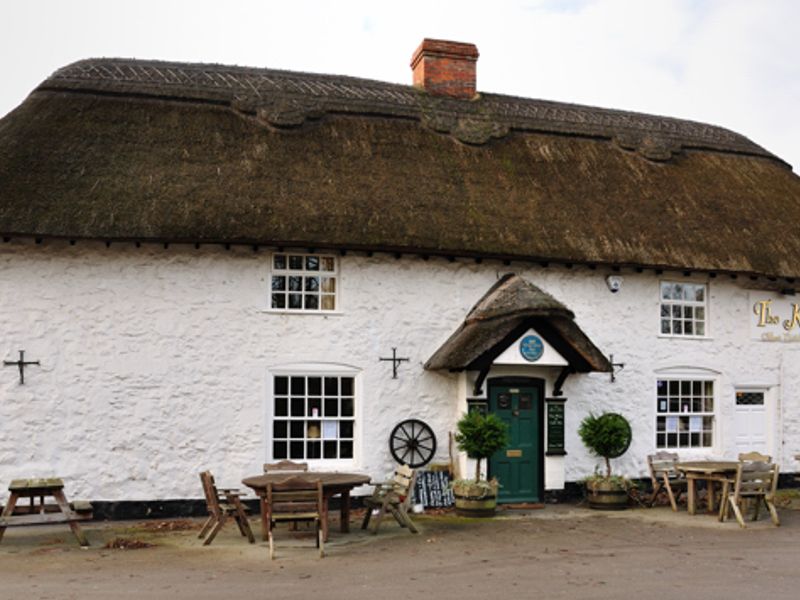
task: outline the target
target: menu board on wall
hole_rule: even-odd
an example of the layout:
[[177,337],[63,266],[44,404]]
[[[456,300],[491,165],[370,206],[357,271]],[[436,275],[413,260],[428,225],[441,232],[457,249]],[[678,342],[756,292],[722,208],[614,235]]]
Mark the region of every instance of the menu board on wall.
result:
[[565,436],[564,431],[565,421],[564,417],[565,413],[565,404],[566,398],[546,398],[546,405],[547,433],[547,444],[546,455],[553,456],[566,455],[565,444]]

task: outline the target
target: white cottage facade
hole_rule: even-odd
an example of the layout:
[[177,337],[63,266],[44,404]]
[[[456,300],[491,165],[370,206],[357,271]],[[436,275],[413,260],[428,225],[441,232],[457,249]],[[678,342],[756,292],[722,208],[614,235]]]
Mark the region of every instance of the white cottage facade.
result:
[[[433,462],[449,462],[448,435],[470,404],[488,412],[503,408],[532,415],[525,441],[526,479],[506,500],[539,502],[592,472],[597,464],[577,438],[578,424],[588,412],[618,411],[633,423],[633,444],[616,468],[632,478],[646,475],[645,455],[672,448],[685,457],[735,457],[739,451],[757,449],[775,457],[785,473],[800,471],[794,457],[800,450],[800,319],[796,296],[797,240],[787,236],[758,256],[760,227],[742,208],[738,220],[706,224],[743,243],[738,247],[711,238],[688,250],[647,240],[647,225],[615,231],[615,217],[592,240],[578,217],[542,224],[538,209],[513,207],[528,190],[507,178],[524,169],[526,186],[537,188],[537,164],[567,162],[575,148],[560,147],[564,133],[538,143],[535,160],[499,161],[496,181],[458,171],[451,175],[464,186],[440,215],[415,201],[415,177],[383,178],[374,189],[397,188],[406,205],[391,208],[416,219],[402,224],[405,245],[397,241],[377,208],[362,203],[357,183],[325,170],[325,160],[354,164],[352,158],[326,157],[319,131],[353,115],[291,119],[310,109],[296,98],[268,118],[272,146],[252,142],[233,176],[229,164],[194,157],[192,146],[223,144],[213,137],[172,145],[167,173],[135,171],[127,149],[90,177],[54,152],[44,158],[55,168],[53,188],[44,189],[35,158],[15,141],[31,124],[25,113],[44,115],[66,77],[74,95],[92,93],[83,119],[130,90],[94,73],[86,79],[69,66],[42,86],[23,107],[0,122],[5,171],[1,171],[0,318],[4,361],[13,362],[25,351],[24,384],[16,364],[0,370],[0,479],[56,475],[69,480],[72,494],[96,501],[139,502],[200,497],[197,472],[210,467],[221,481],[235,482],[261,471],[262,463],[287,458],[309,462],[314,469],[360,471],[380,480],[394,465],[388,438],[397,424],[412,418],[426,423],[437,437]],[[641,182],[642,214],[672,169],[688,169],[699,154],[711,164],[698,186],[747,205],[740,190],[725,191],[738,166],[719,166],[729,157],[755,167],[736,181],[765,202],[760,181],[779,176],[789,194],[769,196],[774,208],[800,214],[800,184],[789,168],[758,147],[687,150],[670,137],[660,146],[647,140],[633,153],[623,142],[602,152],[618,154],[642,171],[625,170]],[[272,169],[265,204],[224,205],[225,190],[252,176],[255,161],[280,153],[281,144],[304,144],[320,178],[307,184],[343,201],[337,207],[311,209],[290,189],[297,174]],[[481,143],[504,153],[501,130],[468,129],[439,124],[425,136],[470,138],[442,141],[465,161],[480,161]],[[437,365],[436,360],[478,304],[505,324],[501,335],[454,341],[466,359]],[[484,230],[458,220],[476,208],[478,179],[504,195],[483,207],[511,213],[508,222],[487,221]],[[353,172],[380,171],[382,134],[376,129],[342,146],[361,157]],[[272,219],[270,202],[277,197],[293,218],[307,221],[298,234],[275,224],[265,233],[252,233],[251,223]],[[615,186],[598,158],[574,169],[576,179],[600,180],[609,198],[615,198]],[[213,196],[192,200],[208,191],[208,181],[188,182],[195,161],[218,182]],[[87,134],[86,146],[124,144],[118,131]],[[566,252],[538,240],[552,237],[582,239]],[[682,231],[697,225],[675,205],[667,207]],[[236,120],[219,125],[226,135],[251,136]],[[424,224],[432,223],[444,238],[440,247],[425,239]],[[147,101],[128,100],[143,120],[149,122]],[[174,114],[168,118],[178,131],[187,128]],[[112,183],[113,169],[130,178]],[[191,226],[180,220],[203,212]],[[494,475],[508,466],[490,462]],[[509,304],[502,293],[516,284]],[[434,180],[453,169],[445,163]],[[480,246],[494,234],[496,246]],[[563,413],[563,436],[555,429]],[[123,130],[135,138],[136,125]]]

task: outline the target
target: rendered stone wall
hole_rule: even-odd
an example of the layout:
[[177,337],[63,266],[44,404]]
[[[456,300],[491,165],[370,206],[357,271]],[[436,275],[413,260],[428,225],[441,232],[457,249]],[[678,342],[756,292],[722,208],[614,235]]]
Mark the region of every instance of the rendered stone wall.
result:
[[[54,475],[67,479],[69,495],[94,500],[142,500],[201,497],[197,473],[210,467],[222,485],[235,485],[245,476],[259,473],[267,455],[268,374],[271,367],[293,363],[323,363],[352,366],[359,370],[358,439],[355,460],[330,465],[338,469],[356,469],[382,479],[394,466],[386,444],[393,425],[408,417],[423,419],[438,435],[437,461],[447,461],[447,435],[458,416],[458,375],[423,371],[422,364],[459,325],[470,308],[503,273],[514,270],[556,297],[576,313],[578,323],[601,350],[627,364],[612,385],[608,374],[576,375],[567,380],[565,480],[574,481],[591,471],[597,461],[584,451],[575,431],[586,411],[616,410],[631,418],[635,441],[627,455],[615,463],[621,473],[644,475],[644,456],[654,450],[656,370],[688,366],[718,371],[718,447],[706,454],[728,454],[733,385],[760,383],[773,386],[780,408],[773,447],[786,470],[799,470],[791,458],[800,446],[800,351],[792,345],[755,342],[747,337],[751,311],[746,290],[725,277],[710,281],[710,340],[661,339],[658,333],[658,276],[625,272],[622,292],[610,294],[602,272],[583,268],[504,266],[500,263],[347,255],[339,260],[339,314],[278,314],[267,311],[270,253],[246,248],[134,245],[11,241],[0,246],[0,356],[15,361],[19,348],[42,365],[27,368],[24,386],[11,366],[0,369],[0,491],[11,478]],[[391,365],[377,360],[390,355],[392,346],[411,361],[400,366],[398,379],[392,379]]]

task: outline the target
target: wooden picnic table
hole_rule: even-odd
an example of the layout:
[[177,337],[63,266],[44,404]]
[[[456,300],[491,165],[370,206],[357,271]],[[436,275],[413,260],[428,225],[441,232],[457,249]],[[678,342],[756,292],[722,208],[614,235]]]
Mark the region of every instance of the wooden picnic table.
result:
[[[92,519],[91,505],[86,502],[69,503],[63,491],[63,481],[58,478],[23,479],[13,480],[9,486],[10,497],[0,517],[0,542],[7,527],[61,523],[67,523],[83,548],[90,545],[79,525],[78,521]],[[18,501],[29,498],[27,505]],[[46,502],[45,498],[52,498],[53,502]]]
[[690,515],[696,514],[696,481],[700,479],[706,481],[707,499],[707,512],[714,513],[715,497],[714,487],[717,483],[721,484],[732,479],[737,469],[738,462],[734,461],[712,460],[696,460],[676,463],[675,467],[686,475],[687,481],[687,510]]
[[357,473],[325,472],[305,471],[307,472],[277,472],[244,478],[242,483],[251,488],[259,495],[263,539],[267,541],[269,532],[268,511],[266,499],[266,491],[268,483],[274,483],[292,477],[300,478],[310,481],[321,480],[323,487],[323,513],[322,524],[324,540],[328,540],[328,524],[327,520],[329,500],[332,496],[340,495],[340,530],[344,533],[349,532],[350,492],[353,488],[370,483],[370,477],[366,475]]

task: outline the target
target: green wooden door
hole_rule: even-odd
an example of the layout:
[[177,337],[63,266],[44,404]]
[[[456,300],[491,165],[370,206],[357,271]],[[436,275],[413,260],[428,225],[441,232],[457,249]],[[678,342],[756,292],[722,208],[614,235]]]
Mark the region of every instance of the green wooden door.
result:
[[489,460],[489,473],[498,479],[501,486],[499,490],[498,502],[542,502],[542,449],[541,436],[542,432],[541,389],[536,385],[496,385],[489,388],[489,410],[509,425],[510,442],[506,448],[494,454]]

